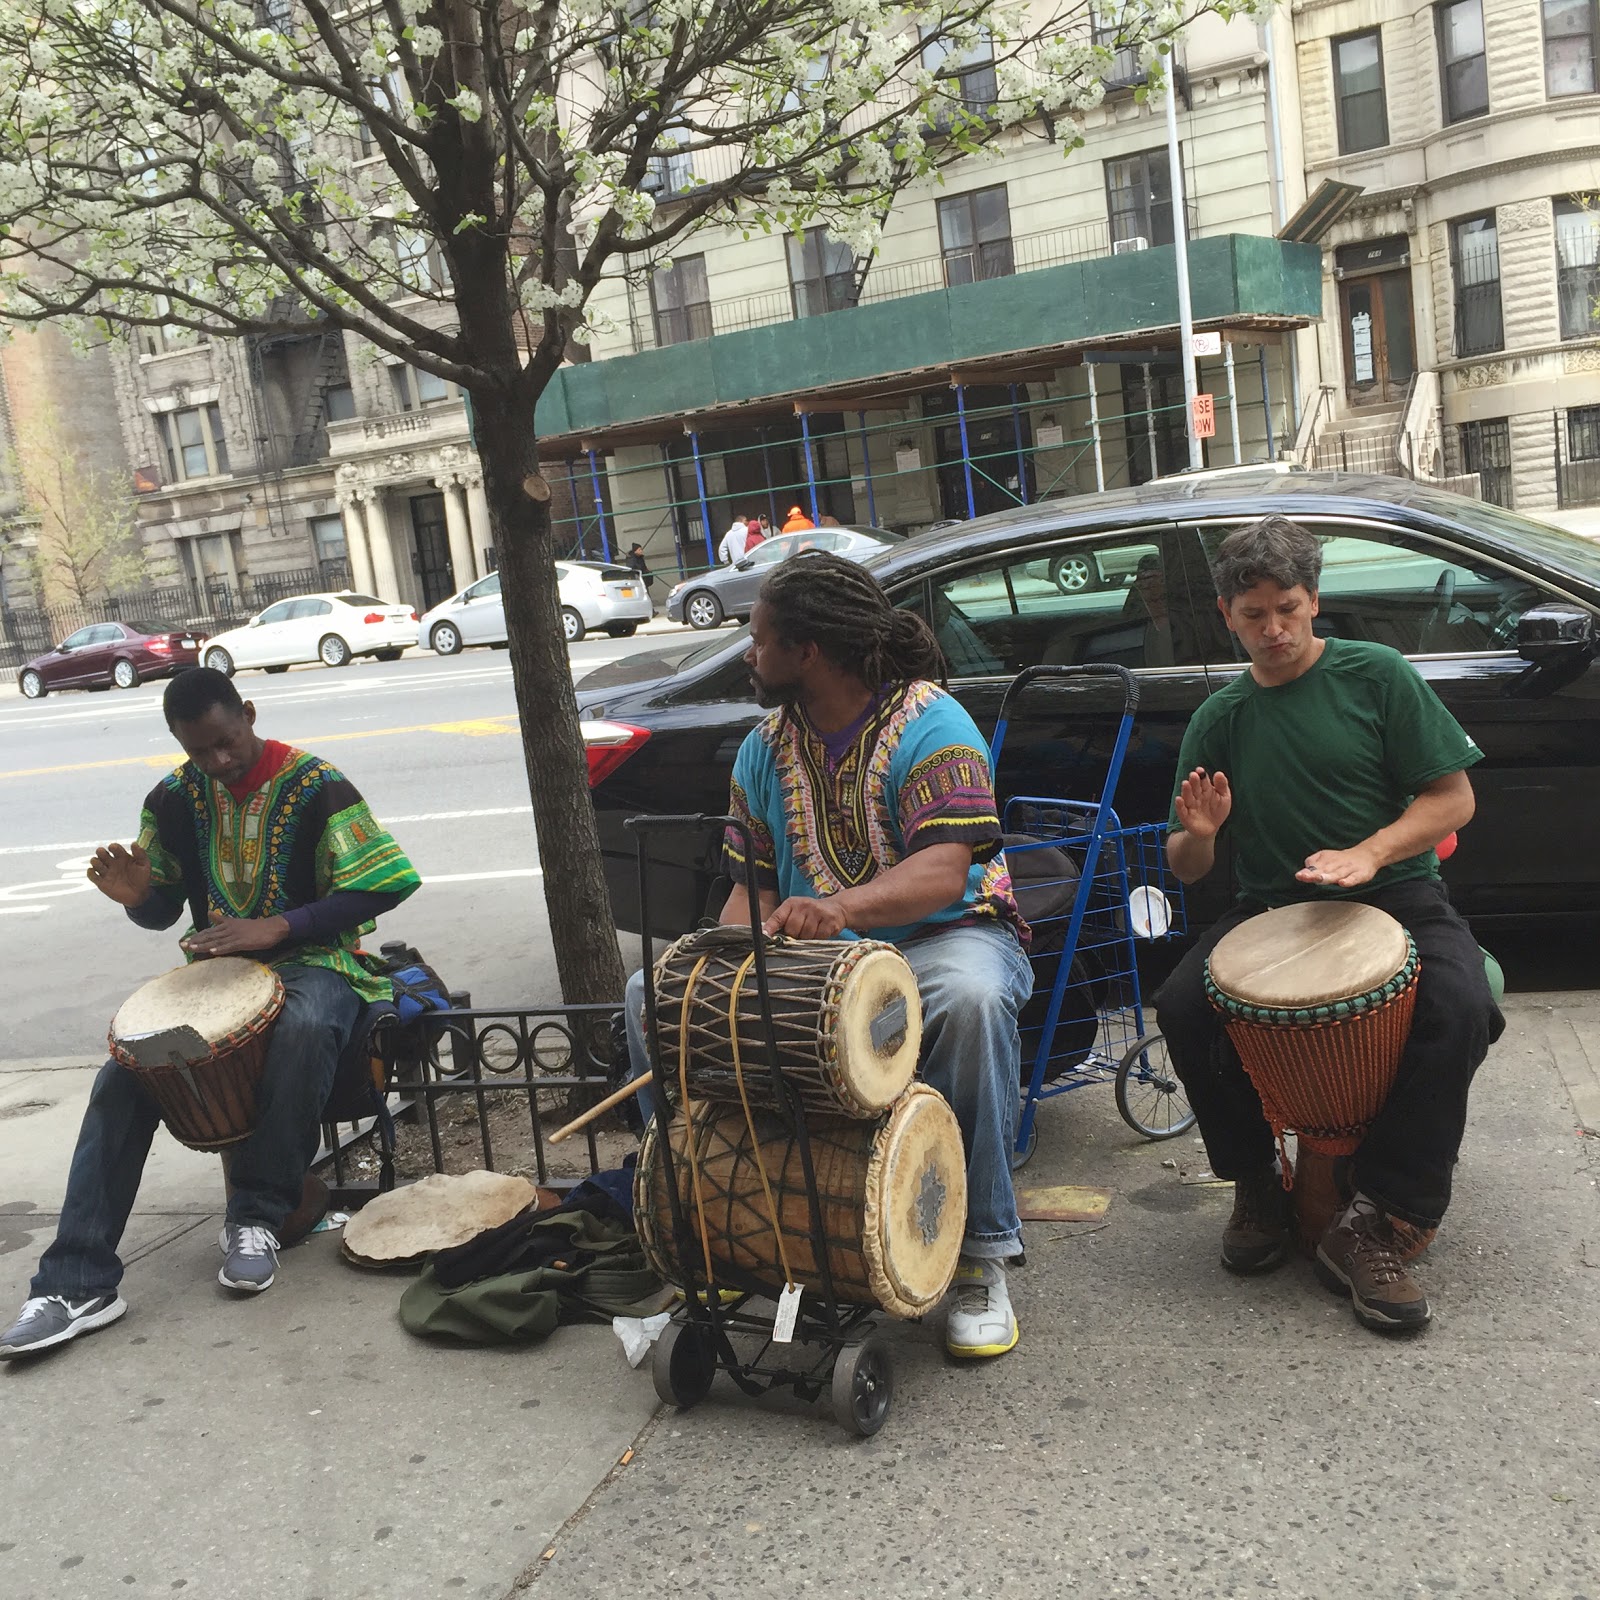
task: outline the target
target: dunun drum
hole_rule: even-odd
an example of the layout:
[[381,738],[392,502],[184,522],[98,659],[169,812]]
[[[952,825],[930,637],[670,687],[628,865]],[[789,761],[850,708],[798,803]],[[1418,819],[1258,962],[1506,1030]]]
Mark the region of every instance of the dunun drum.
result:
[[[878,1122],[835,1118],[810,1122],[810,1143],[835,1294],[842,1303],[878,1306],[898,1318],[919,1316],[937,1303],[952,1281],[966,1224],[965,1158],[959,1126],[945,1099],[926,1085],[913,1085]],[[704,1283],[708,1250],[713,1276],[721,1287],[776,1292],[785,1284],[784,1257],[794,1281],[813,1291],[821,1285],[798,1141],[775,1115],[757,1110],[753,1115],[756,1139],[742,1109],[697,1102],[669,1124],[674,1169],[697,1281]],[[647,1130],[635,1178],[635,1220],[647,1260],[666,1281],[684,1284],[656,1118]]]
[[[890,944],[866,940],[788,941],[780,938],[765,943],[764,956],[780,1067],[810,1112],[872,1120],[892,1105],[914,1078],[921,1042],[921,1007],[915,977],[903,956]],[[677,941],[665,950],[654,972],[658,1015],[665,1056],[657,1071],[671,1099],[679,1098],[680,1054],[685,1043],[689,1096],[740,1104],[740,1073],[749,1104],[773,1108],[774,1094],[748,928],[705,929]]]
[[117,1011],[108,1036],[112,1058],[136,1075],[177,1141],[199,1151],[217,1151],[243,1140],[255,1126],[270,1030],[285,1001],[283,983],[269,967],[245,958],[221,956],[174,969],[143,984]]
[[1418,953],[1405,929],[1384,911],[1360,903],[1327,901],[1293,904],[1253,917],[1226,935],[1209,955],[1205,986],[1257,1091],[1281,1150],[1287,1130],[1298,1136],[1293,1187],[1301,1247],[1312,1252],[1331,1219],[1347,1200],[1335,1180],[1335,1159],[1353,1153],[1389,1095],[1411,1028],[1419,969]]

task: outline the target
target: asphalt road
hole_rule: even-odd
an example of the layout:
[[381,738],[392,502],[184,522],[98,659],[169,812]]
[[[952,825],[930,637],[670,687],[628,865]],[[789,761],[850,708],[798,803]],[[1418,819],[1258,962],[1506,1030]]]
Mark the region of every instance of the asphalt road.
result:
[[[510,1005],[555,998],[556,988],[507,656],[477,649],[447,660],[425,654],[388,664],[362,661],[342,670],[303,668],[282,676],[243,672],[237,686],[258,707],[260,731],[325,756],[348,774],[406,849],[425,878],[424,888],[380,925],[378,939],[402,937],[417,946],[453,987],[469,989],[477,1003]],[[175,933],[152,934],[135,927],[83,877],[89,852],[99,843],[132,838],[142,797],[180,756],[161,719],[159,681],[126,691],[56,693],[39,702],[0,698],[0,949],[8,981],[2,1058],[63,1057],[100,1050],[113,1011],[139,983],[178,962]],[[570,648],[575,675],[665,641],[642,634],[633,640],[589,639]]]

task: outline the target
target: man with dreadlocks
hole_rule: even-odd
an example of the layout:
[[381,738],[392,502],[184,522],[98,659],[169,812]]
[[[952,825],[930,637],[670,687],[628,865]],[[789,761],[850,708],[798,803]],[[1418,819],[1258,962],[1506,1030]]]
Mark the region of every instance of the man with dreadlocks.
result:
[[[764,930],[806,940],[868,935],[897,944],[917,977],[924,1015],[923,1078],[948,1099],[960,1123],[967,1157],[968,1214],[945,1343],[954,1356],[1003,1355],[1019,1340],[1003,1262],[1022,1253],[1009,1158],[1019,1105],[1019,1011],[1031,993],[1032,974],[1022,946],[1027,934],[1012,894],[984,743],[968,713],[939,686],[944,664],[935,637],[920,616],[895,607],[863,567],[831,554],[810,553],[789,558],[765,581],[752,614],[747,662],[760,704],[775,710],[745,738],[735,762],[730,812],[751,830]],[[727,870],[736,885],[721,913],[722,923],[749,926],[743,839],[731,829],[724,846]],[[626,1010],[635,1075],[649,1067],[640,1015],[643,974],[631,983]]]

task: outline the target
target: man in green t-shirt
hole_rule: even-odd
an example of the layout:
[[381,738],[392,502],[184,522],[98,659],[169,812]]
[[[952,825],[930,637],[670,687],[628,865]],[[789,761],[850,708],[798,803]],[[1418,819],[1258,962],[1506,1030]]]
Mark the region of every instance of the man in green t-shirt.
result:
[[1413,1027],[1390,1098],[1349,1163],[1350,1200],[1320,1241],[1316,1262],[1325,1282],[1348,1295],[1364,1324],[1383,1330],[1420,1328],[1432,1313],[1404,1260],[1448,1206],[1471,1078],[1504,1024],[1486,983],[1482,953],[1440,883],[1435,846],[1472,818],[1475,800],[1466,770],[1483,755],[1404,657],[1384,646],[1316,635],[1321,548],[1316,536],[1284,517],[1270,517],[1227,537],[1212,568],[1222,616],[1250,661],[1249,668],[1203,703],[1185,732],[1169,827],[1168,856],[1176,875],[1189,884],[1209,874],[1222,831],[1231,845],[1240,899],[1181,962],[1156,998],[1159,1025],[1198,1119],[1214,1173],[1235,1182],[1235,1205],[1222,1240],[1222,1265],[1240,1274],[1270,1270],[1287,1256],[1293,1221],[1261,1102],[1204,991],[1205,960],[1222,937],[1253,914],[1294,901],[1356,899],[1386,911],[1410,931],[1422,961]]

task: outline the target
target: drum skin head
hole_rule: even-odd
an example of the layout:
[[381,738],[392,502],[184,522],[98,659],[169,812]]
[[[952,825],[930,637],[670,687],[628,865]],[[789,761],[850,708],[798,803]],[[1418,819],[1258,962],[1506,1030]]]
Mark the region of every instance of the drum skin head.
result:
[[432,1174],[414,1183],[377,1196],[349,1219],[343,1231],[342,1248],[346,1258],[359,1265],[385,1267],[417,1263],[434,1253],[466,1242],[518,1215],[536,1203],[536,1187],[524,1177],[481,1170],[458,1175]]
[[871,950],[851,965],[840,1000],[834,1033],[841,1066],[858,1100],[870,1111],[890,1107],[912,1082],[920,1053],[922,1034],[920,999],[915,977],[903,956],[890,945]]
[[177,967],[144,983],[118,1009],[111,1026],[112,1037],[118,1041],[133,1040],[179,1028],[191,1030],[214,1046],[259,1016],[271,1003],[278,981],[271,969],[257,961],[240,957],[218,957]]
[[1406,966],[1411,948],[1403,925],[1376,907],[1344,900],[1297,903],[1254,916],[1227,934],[1212,951],[1207,965],[1213,983],[1225,996],[1250,1005],[1273,1008],[1307,1007],[1362,996],[1384,985]]

